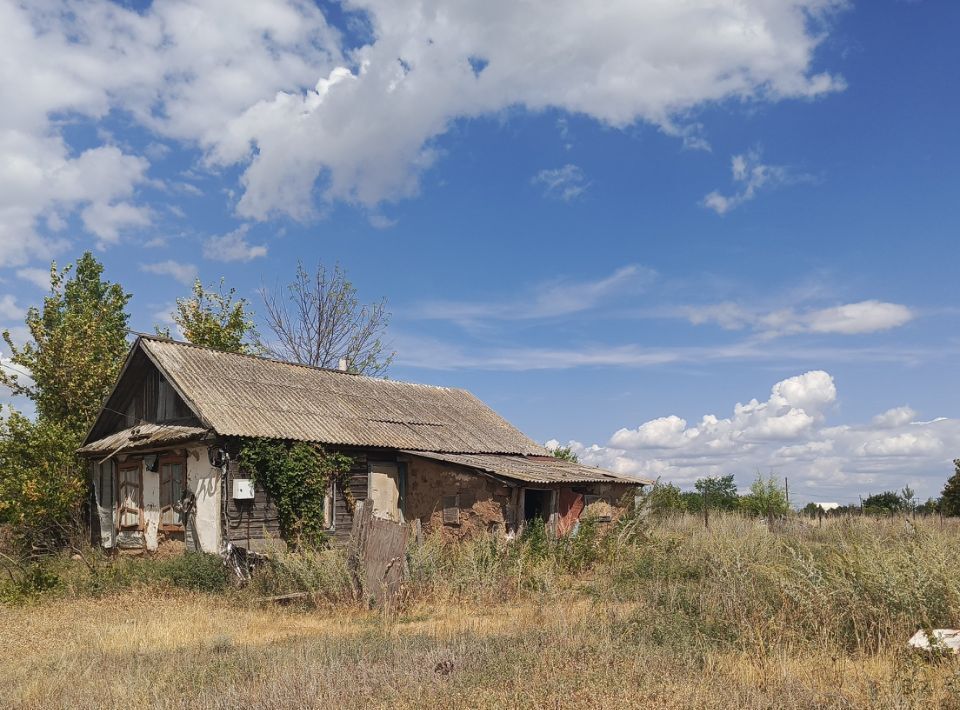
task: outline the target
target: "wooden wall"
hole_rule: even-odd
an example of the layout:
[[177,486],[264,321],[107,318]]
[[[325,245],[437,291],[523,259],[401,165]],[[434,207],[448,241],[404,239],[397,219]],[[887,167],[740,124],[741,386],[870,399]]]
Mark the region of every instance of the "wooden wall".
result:
[[158,370],[142,351],[138,350],[133,356],[122,378],[109,398],[91,433],[90,440],[95,440],[142,422],[156,423],[160,422],[188,426],[199,426],[200,423],[183,400],[174,393],[162,409],[164,416],[159,418],[158,403],[161,376]]
[[255,550],[262,546],[263,541],[267,539],[280,540],[280,529],[278,513],[274,502],[262,486],[255,486],[255,499],[248,501],[234,500],[232,496],[232,481],[237,478],[244,478],[249,475],[240,470],[239,461],[231,460],[228,464],[228,475],[223,484],[225,488],[223,492],[226,501],[224,521],[224,539],[239,546],[248,547]]
[[[255,486],[255,498],[251,501],[235,501],[232,497],[232,480],[236,478],[250,478],[250,473],[241,470],[236,459],[239,453],[236,445],[226,447],[230,450],[229,475],[224,483],[223,494],[227,503],[224,523],[225,529],[224,538],[239,546],[246,546],[248,538],[251,542],[250,547],[255,550],[267,538],[280,539],[279,517],[274,502],[261,486]],[[395,460],[395,453],[351,447],[327,447],[331,453],[336,452],[350,457],[353,462],[349,478],[349,490],[355,503],[364,501],[367,496],[368,465],[370,460]],[[336,543],[347,542],[352,529],[353,515],[342,490],[338,490],[334,503],[334,525],[331,535]]]

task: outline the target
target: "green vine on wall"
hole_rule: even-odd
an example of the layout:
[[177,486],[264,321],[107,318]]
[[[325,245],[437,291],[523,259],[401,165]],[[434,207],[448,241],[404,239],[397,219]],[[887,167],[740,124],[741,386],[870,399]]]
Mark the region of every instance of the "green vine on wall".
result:
[[332,480],[352,514],[355,504],[349,488],[350,469],[353,462],[351,458],[342,454],[328,452],[320,445],[303,442],[289,442],[260,438],[241,439],[239,459],[241,469],[251,474],[256,482],[264,488],[274,501],[278,512],[281,534],[289,544],[317,544],[323,540],[326,527],[324,516],[324,500]]

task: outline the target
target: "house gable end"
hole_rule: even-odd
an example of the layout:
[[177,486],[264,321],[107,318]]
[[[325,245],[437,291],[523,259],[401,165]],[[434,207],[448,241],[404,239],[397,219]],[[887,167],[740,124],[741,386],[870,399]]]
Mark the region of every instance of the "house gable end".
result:
[[107,398],[95,422],[84,441],[87,444],[126,428],[142,422],[171,424],[196,427],[206,425],[201,418],[185,399],[171,380],[145,350],[138,339],[132,348],[113,389]]

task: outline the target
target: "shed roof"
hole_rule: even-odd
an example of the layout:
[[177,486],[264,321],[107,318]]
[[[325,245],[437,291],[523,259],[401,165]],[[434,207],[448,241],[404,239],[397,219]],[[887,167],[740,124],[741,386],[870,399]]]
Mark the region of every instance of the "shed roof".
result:
[[82,454],[111,454],[121,451],[140,450],[160,447],[172,444],[196,440],[204,437],[208,433],[207,429],[194,427],[163,424],[144,423],[114,433],[86,445],[77,451]]
[[229,353],[152,336],[140,336],[134,348],[141,347],[204,424],[220,435],[277,438],[334,444],[445,452],[543,454],[547,451],[515,428],[466,390],[380,379],[253,356]]
[[642,485],[652,485],[653,480],[623,475],[550,456],[526,456],[487,454],[458,454],[416,451],[405,451],[404,453],[472,468],[496,475],[528,483],[540,484],[561,483],[608,483]]

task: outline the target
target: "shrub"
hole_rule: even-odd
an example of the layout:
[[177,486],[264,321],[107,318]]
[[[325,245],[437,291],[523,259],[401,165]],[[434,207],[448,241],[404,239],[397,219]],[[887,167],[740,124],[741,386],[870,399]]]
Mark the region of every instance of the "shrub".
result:
[[167,580],[176,587],[193,591],[206,592],[210,593],[221,592],[226,589],[230,580],[227,570],[219,556],[211,554],[192,553],[169,558],[159,561],[158,567],[162,578]]
[[51,562],[45,559],[33,563],[21,568],[20,573],[9,575],[0,586],[0,602],[8,604],[18,604],[23,603],[60,589],[63,585],[63,581]]

